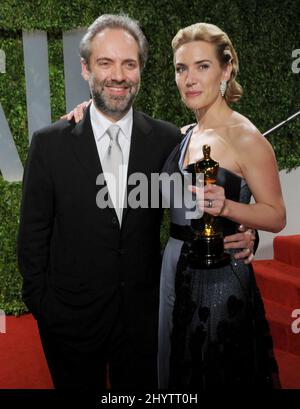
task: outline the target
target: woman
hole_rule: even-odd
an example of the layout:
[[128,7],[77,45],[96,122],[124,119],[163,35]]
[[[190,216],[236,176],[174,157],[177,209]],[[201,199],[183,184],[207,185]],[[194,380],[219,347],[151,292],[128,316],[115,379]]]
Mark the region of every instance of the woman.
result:
[[[218,386],[243,386],[270,387],[275,386],[278,371],[272,348],[272,344],[262,302],[251,266],[233,258],[228,266],[211,269],[194,269],[189,264],[189,255],[192,249],[186,226],[191,230],[198,222],[186,220],[184,208],[172,208],[171,213],[171,236],[166,247],[163,260],[160,295],[159,351],[159,383],[161,388],[188,388],[200,390]],[[235,233],[238,223],[265,231],[279,232],[285,225],[285,209],[282,196],[275,156],[271,146],[250,121],[228,105],[241,97],[242,89],[235,79],[238,71],[238,59],[229,37],[214,24],[198,23],[180,30],[172,40],[176,83],[183,103],[195,113],[197,122],[182,129],[185,136],[180,146],[175,149],[165,165],[165,171],[171,173],[180,171],[183,175],[191,165],[203,157],[202,148],[205,143],[211,147],[211,157],[220,163],[217,185],[205,185],[203,201],[198,188],[192,188],[199,198],[198,205],[205,212],[218,218],[225,235]],[[255,199],[255,204],[249,204],[251,193]]]

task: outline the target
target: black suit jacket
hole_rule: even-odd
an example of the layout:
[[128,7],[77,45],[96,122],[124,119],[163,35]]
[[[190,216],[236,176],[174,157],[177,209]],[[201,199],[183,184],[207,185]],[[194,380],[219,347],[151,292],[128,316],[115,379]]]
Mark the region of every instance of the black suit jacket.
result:
[[[126,329],[139,349],[150,352],[156,349],[160,263],[160,226],[162,210],[148,208],[124,209],[121,230],[113,208],[100,209],[96,204],[96,196],[100,188],[96,183],[97,176],[102,170],[92,130],[88,108],[83,120],[77,126],[74,122],[60,121],[35,133],[30,148],[23,180],[23,195],[18,242],[18,257],[20,270],[23,276],[23,299],[35,317],[52,332],[65,340],[70,340],[79,347],[91,347],[105,341],[118,314],[122,314]],[[142,172],[150,179],[151,173],[160,172],[168,155],[181,138],[177,128],[169,123],[153,119],[142,113],[134,111],[132,136],[128,169],[128,176],[135,172]],[[128,186],[128,195],[133,187]]]

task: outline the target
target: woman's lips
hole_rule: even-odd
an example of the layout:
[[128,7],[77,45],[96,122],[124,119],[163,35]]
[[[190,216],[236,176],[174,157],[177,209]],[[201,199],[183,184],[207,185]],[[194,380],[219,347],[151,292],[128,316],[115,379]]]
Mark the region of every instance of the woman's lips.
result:
[[186,97],[194,97],[198,96],[202,94],[202,91],[189,91],[185,93]]

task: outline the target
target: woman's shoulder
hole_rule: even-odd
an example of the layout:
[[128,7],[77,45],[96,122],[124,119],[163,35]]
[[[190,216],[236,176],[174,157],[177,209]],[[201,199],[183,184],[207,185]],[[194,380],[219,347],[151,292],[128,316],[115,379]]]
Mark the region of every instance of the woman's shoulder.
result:
[[250,148],[254,146],[258,148],[261,147],[267,148],[266,147],[270,148],[271,146],[269,142],[262,134],[256,126],[252,123],[250,119],[243,115],[235,111],[234,111],[231,125],[229,128],[229,132],[231,141],[240,152],[247,152],[249,147]]
[[245,142],[246,143],[250,140],[265,140],[264,136],[261,133],[256,126],[252,123],[250,119],[243,115],[235,111],[232,118],[232,122],[229,128],[229,131],[231,135],[237,143],[241,143]]

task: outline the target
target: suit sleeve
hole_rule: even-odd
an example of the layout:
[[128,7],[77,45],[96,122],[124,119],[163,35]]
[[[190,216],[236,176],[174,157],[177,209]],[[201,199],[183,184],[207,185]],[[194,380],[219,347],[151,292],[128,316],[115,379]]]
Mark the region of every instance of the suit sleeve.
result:
[[37,318],[39,314],[39,306],[43,293],[49,264],[50,246],[54,220],[54,204],[53,185],[50,173],[46,165],[46,156],[41,147],[41,140],[40,135],[34,134],[29,151],[24,173],[23,184],[23,191],[20,215],[20,224],[18,238],[18,258],[19,268],[23,278],[23,282],[22,293],[24,302],[32,313]]
[[171,151],[172,151],[174,147],[178,145],[182,140],[183,136],[180,131],[180,130],[176,128],[176,132],[174,134],[172,143],[171,147]]

